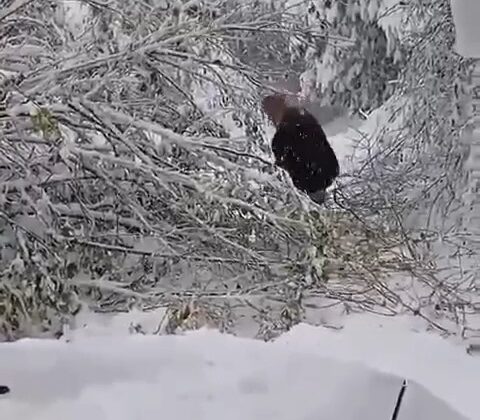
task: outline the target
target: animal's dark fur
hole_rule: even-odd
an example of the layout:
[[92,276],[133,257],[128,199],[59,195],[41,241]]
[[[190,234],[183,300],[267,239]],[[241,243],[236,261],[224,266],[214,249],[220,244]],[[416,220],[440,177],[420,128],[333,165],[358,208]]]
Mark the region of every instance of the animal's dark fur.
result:
[[339,175],[339,165],[335,154],[329,143],[322,128],[313,115],[305,110],[294,107],[287,106],[284,99],[268,97],[263,101],[264,109],[276,125],[277,130],[272,140],[272,148],[277,165],[285,169],[289,174],[295,187],[309,195],[320,193],[332,184],[334,179]]

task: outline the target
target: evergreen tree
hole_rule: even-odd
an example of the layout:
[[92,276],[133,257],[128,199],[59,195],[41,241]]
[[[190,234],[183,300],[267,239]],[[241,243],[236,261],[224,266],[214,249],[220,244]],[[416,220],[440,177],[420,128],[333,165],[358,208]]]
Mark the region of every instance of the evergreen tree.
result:
[[382,105],[393,94],[395,87],[394,83],[403,67],[405,58],[398,31],[392,27],[383,25],[382,20],[395,11],[395,7],[386,9],[383,0],[353,0],[341,1],[333,0],[327,1],[311,0],[306,3],[304,11],[307,24],[313,30],[320,31],[325,34],[323,42],[311,46],[306,53],[307,68],[302,77],[304,95],[318,99],[325,103],[346,106],[353,112],[361,111],[368,112]]

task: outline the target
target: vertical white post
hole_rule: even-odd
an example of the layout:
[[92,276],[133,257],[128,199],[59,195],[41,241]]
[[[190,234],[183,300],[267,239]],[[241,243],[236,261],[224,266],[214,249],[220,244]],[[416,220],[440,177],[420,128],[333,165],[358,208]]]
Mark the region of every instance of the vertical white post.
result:
[[469,125],[466,129],[464,134],[463,143],[469,147],[469,156],[466,162],[465,168],[467,172],[467,176],[468,188],[463,197],[465,202],[466,207],[470,210],[468,213],[468,219],[463,222],[469,227],[477,226],[480,230],[480,60],[476,65],[472,79],[472,118]]
[[477,0],[450,0],[452,13],[454,20],[456,32],[456,49],[459,54],[465,57],[472,58],[480,58],[480,29],[478,23],[480,19],[480,2]]
[[473,117],[470,125],[466,131],[464,141],[469,144],[470,150],[466,166],[468,181],[468,190],[464,196],[465,204],[469,210],[467,218],[469,220],[464,220],[465,227],[470,231],[480,231],[480,24],[480,0],[450,0],[455,25],[456,39],[456,52],[463,56],[469,58],[477,59],[472,80],[473,87],[472,96]]

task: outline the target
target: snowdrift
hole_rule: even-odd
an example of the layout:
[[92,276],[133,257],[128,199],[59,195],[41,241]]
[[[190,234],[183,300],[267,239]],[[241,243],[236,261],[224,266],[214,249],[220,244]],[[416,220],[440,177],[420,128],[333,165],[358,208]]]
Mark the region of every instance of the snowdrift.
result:
[[[324,357],[315,354],[315,348],[299,350],[288,345],[288,333],[285,340],[271,343],[238,338],[206,330],[201,330],[184,336],[78,336],[71,342],[27,339],[14,343],[0,345],[0,383],[10,386],[11,392],[0,399],[1,418],[12,420],[86,420],[146,420],[162,418],[180,420],[255,420],[332,420],[391,420],[455,420],[466,419],[418,383],[387,373],[377,371],[360,363]],[[315,331],[313,327],[300,327],[293,337],[307,331]]]

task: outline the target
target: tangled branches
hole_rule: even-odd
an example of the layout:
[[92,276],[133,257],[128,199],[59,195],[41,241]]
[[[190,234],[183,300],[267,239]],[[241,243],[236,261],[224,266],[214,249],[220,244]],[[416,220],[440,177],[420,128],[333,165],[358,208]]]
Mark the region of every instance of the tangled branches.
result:
[[367,132],[356,133],[359,140],[357,156],[362,156],[363,163],[346,176],[340,199],[341,205],[357,215],[373,230],[385,229],[401,239],[401,248],[407,251],[404,262],[409,274],[399,287],[394,281],[392,292],[397,288],[417,314],[429,314],[428,319],[443,319],[444,330],[466,333],[472,325],[471,320],[479,314],[476,302],[478,279],[475,267],[478,263],[478,249],[474,247],[475,238],[468,243],[463,220],[465,210],[462,195],[467,190],[465,166],[469,148],[462,142],[463,132],[471,116],[471,80],[472,62],[457,55],[454,50],[454,25],[448,1],[438,0],[433,14],[424,2],[410,2],[405,18],[404,46],[408,54],[407,64],[398,80],[395,95],[370,117],[370,123],[377,119],[384,123]]
[[[427,317],[424,297],[402,295],[391,280],[393,274],[407,273],[442,305],[454,286],[438,279],[430,257],[421,257],[417,241],[404,225],[404,218],[432,188],[432,176],[423,165],[431,165],[429,147],[438,147],[452,176],[458,155],[446,157],[462,125],[460,120],[451,128],[443,120],[454,91],[451,84],[465,70],[464,63],[451,54],[449,41],[440,40],[446,22],[425,26],[433,41],[424,33],[411,37],[411,67],[407,68],[387,114],[393,122],[364,150],[365,165],[346,175],[348,186],[337,191],[337,209],[320,213],[312,209],[271,168],[258,101],[269,66],[251,66],[244,48],[253,36],[260,47],[253,50],[259,63],[264,52],[270,56],[275,45],[288,45],[294,33],[296,45],[313,46],[316,36],[291,14],[282,9],[255,13],[248,3],[221,0],[207,4],[164,1],[157,5],[119,0],[104,4],[87,0],[75,2],[15,2],[0,17],[1,92],[0,125],[0,334],[8,339],[44,331],[55,332],[85,303],[99,312],[163,306],[171,308],[169,332],[198,316],[224,330],[233,329],[242,319],[251,318],[257,323],[256,333],[267,338],[308,317],[308,311],[334,305],[345,310],[364,310],[392,314],[404,309]],[[425,64],[419,78],[415,69],[430,42],[445,46],[437,71],[445,71],[435,82],[424,76],[432,69]],[[426,100],[439,86],[441,94],[433,101]],[[414,166],[409,159],[413,153],[418,157]],[[435,140],[446,136],[451,144]],[[367,135],[360,146],[373,140]]]
[[312,228],[309,217],[298,211],[298,199],[272,174],[261,129],[263,122],[256,106],[262,75],[237,58],[232,40],[253,34],[281,34],[287,30],[264,15],[253,18],[239,5],[231,11],[225,1],[199,8],[188,2],[154,6],[147,3],[135,4],[119,1],[108,6],[86,1],[47,5],[27,2],[1,19],[0,26],[4,67],[1,80],[5,100],[0,116],[0,178],[2,258],[0,268],[0,327],[5,338],[34,333],[31,328],[58,331],[63,318],[77,312],[81,300],[100,310],[123,310],[135,305],[148,306],[169,305],[193,295],[227,293],[290,281],[304,272],[306,264],[301,257],[322,235],[321,227]]

